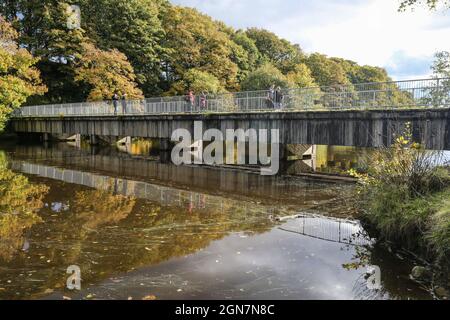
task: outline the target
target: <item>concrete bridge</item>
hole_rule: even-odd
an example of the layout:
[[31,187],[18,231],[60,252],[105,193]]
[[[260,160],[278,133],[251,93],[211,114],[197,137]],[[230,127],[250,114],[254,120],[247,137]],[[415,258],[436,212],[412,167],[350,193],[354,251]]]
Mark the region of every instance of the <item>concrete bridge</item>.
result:
[[189,130],[193,136],[194,122],[199,121],[203,123],[203,131],[212,128],[220,130],[225,136],[226,129],[279,129],[281,144],[308,144],[371,147],[390,146],[395,140],[395,136],[402,133],[406,124],[410,123],[415,141],[422,143],[427,149],[442,150],[450,150],[450,79],[431,79],[423,80],[327,87],[283,90],[284,98],[282,104],[274,103],[271,92],[261,91],[209,96],[201,100],[185,101],[183,97],[154,98],[136,101],[128,101],[123,108],[104,102],[38,106],[27,106],[16,112],[11,122],[12,129],[19,134],[43,134],[47,140],[52,136],[80,134],[90,138],[91,143],[97,143],[99,138],[120,139],[124,137],[136,137],[160,139],[162,148],[170,149],[169,141],[174,130],[182,128]]

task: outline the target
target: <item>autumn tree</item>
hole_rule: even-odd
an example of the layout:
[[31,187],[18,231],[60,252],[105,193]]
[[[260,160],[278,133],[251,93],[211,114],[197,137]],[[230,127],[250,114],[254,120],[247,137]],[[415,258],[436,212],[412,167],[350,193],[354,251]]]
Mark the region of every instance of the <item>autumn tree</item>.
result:
[[271,63],[284,74],[286,74],[292,71],[298,63],[301,63],[304,55],[301,49],[298,45],[291,44],[289,41],[280,38],[273,33],[263,29],[251,28],[246,31],[246,35],[255,42],[255,44],[263,58],[267,61]]
[[42,84],[39,71],[34,66],[38,60],[31,55],[25,48],[19,48],[17,41],[18,35],[11,25],[0,16],[0,131],[3,130],[8,116],[14,109],[18,108],[32,95],[45,93],[46,87]]
[[312,75],[311,71],[305,64],[301,63],[294,66],[292,71],[289,72],[286,77],[289,82],[290,83],[295,87],[299,88],[312,87],[317,86],[316,82]]
[[185,73],[183,79],[173,85],[172,89],[174,93],[180,93],[185,92],[188,90],[192,90],[197,93],[205,92],[211,94],[223,93],[225,90],[218,79],[213,75],[207,72],[195,69],[191,69]]
[[350,82],[343,67],[338,63],[334,61],[326,56],[318,53],[313,53],[304,60],[305,64],[308,66],[312,73],[312,75],[316,82],[321,86],[347,85],[351,83]]
[[250,73],[247,78],[243,81],[242,85],[242,89],[247,91],[260,90],[268,90],[272,85],[279,86],[283,88],[287,88],[292,85],[284,75],[270,63],[266,63],[260,67],[256,70]]
[[136,79],[133,69],[126,56],[122,53],[115,49],[107,51],[100,50],[90,43],[84,43],[82,57],[78,63],[75,71],[76,75],[75,80],[82,83],[87,89],[87,96],[89,101],[94,101],[110,99],[114,92],[122,93],[126,93],[130,99],[139,99],[143,97],[141,90],[137,88]]
[[379,67],[369,66],[368,65],[362,66],[353,61],[340,58],[331,58],[331,60],[335,62],[341,66],[350,82],[354,84],[358,83],[381,82],[387,82],[392,80],[388,75],[385,69]]
[[175,6],[170,6],[165,12],[163,16],[163,25],[166,35],[162,42],[164,46],[169,52],[167,56],[162,58],[163,71],[165,79],[167,92],[176,83],[183,79],[184,75],[191,69],[195,69],[206,72],[216,77],[224,88],[228,90],[235,90],[238,86],[237,76],[238,74],[238,66],[232,60],[232,42],[226,33],[220,30],[220,26],[209,17],[200,13],[194,9]]
[[102,50],[109,50],[116,49],[125,54],[133,67],[136,74],[136,80],[146,95],[162,93],[158,87],[161,76],[160,59],[166,53],[161,45],[161,41],[165,35],[160,18],[160,11],[167,2],[159,0],[81,0],[82,26],[89,38]]
[[80,45],[84,40],[83,29],[70,29],[67,24],[68,13],[67,8],[72,1],[43,0],[39,1],[13,0],[15,1],[4,1],[0,7],[0,14],[4,15],[6,20],[10,22],[18,32],[18,44],[39,59],[37,66],[41,72],[43,81],[48,88],[48,93],[41,98],[30,100],[34,103],[63,102],[62,101],[80,100],[77,90],[74,90],[73,73],[73,62],[80,52]]

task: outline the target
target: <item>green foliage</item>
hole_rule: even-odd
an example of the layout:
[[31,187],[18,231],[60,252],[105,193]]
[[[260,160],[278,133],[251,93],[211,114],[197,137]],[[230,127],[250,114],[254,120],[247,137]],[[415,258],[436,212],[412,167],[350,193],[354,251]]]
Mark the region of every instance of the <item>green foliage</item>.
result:
[[79,56],[81,48],[80,45],[85,39],[83,30],[71,29],[67,27],[67,2],[51,0],[34,1],[20,0],[15,1],[5,1],[0,7],[0,15],[4,15],[5,19],[13,25],[18,32],[18,43],[21,48],[25,48],[40,61],[36,65],[41,72],[43,82],[48,88],[48,93],[42,97],[34,97],[33,101],[39,103],[56,102],[79,99],[77,92],[73,86],[73,66],[72,62]]
[[440,258],[442,258],[450,256],[450,189],[448,189],[441,193],[437,194],[434,198],[434,208],[433,208],[435,212],[431,219],[430,228],[427,234],[426,240],[427,239],[431,248],[437,253]]
[[293,70],[287,74],[287,80],[295,87],[300,88],[304,88],[317,86],[313,77],[311,71],[305,64],[301,63],[294,66]]
[[195,69],[192,69],[184,74],[184,78],[172,86],[173,93],[182,93],[192,89],[195,92],[199,93],[203,92],[211,94],[223,93],[225,90],[222,86],[220,82],[215,76],[204,71],[199,70]]
[[232,34],[231,38],[235,44],[232,47],[233,51],[232,56],[232,60],[238,65],[239,69],[238,78],[239,82],[245,79],[249,73],[257,68],[260,64],[262,58],[260,53],[255,43],[252,39],[248,37],[246,33],[242,31],[238,31]]
[[309,67],[316,82],[321,86],[348,85],[351,83],[344,69],[340,64],[324,55],[315,53],[305,59],[305,64]]
[[161,45],[161,41],[165,34],[159,18],[161,8],[157,1],[151,0],[85,0],[81,1],[82,25],[87,35],[100,49],[105,50],[116,49],[125,54],[136,72],[136,78],[144,92],[147,95],[159,93],[157,85],[159,81],[161,72],[160,65],[160,58],[165,52]]
[[232,48],[233,44],[227,33],[221,30],[221,27],[209,17],[201,14],[195,9],[171,6],[164,12],[163,19],[163,24],[166,35],[163,41],[163,45],[169,52],[163,61],[167,89],[171,88],[172,84],[177,82],[191,69],[197,69],[208,73],[216,77],[220,82],[222,86],[228,90],[236,90],[238,87],[237,77],[238,73],[238,66],[231,59],[233,52]]
[[[26,101],[31,104],[77,102],[85,100],[96,100],[110,95],[109,90],[123,89],[122,80],[131,81],[125,89],[135,96],[144,96],[182,94],[190,86],[211,92],[236,91],[246,88],[268,89],[268,85],[275,84],[284,87],[333,86],[347,85],[356,82],[389,81],[385,69],[368,66],[360,66],[351,61],[314,54],[306,56],[300,47],[264,29],[251,28],[246,30],[236,30],[193,9],[172,5],[166,0],[44,0],[40,1],[4,0],[0,6],[0,12],[18,31],[18,45],[32,53],[39,60],[36,65],[48,90],[44,96],[33,95]],[[81,29],[70,29],[67,25],[68,14],[67,9],[70,3],[81,6]],[[121,65],[118,77],[122,77],[124,68],[128,70],[124,79],[114,80],[112,76],[117,64]],[[114,58],[118,52],[123,54],[116,63],[106,64],[105,58]],[[87,54],[86,45],[95,46],[98,57]],[[99,66],[86,68],[88,61],[102,61]],[[342,98],[338,95],[326,97],[334,101]],[[399,94],[399,99],[404,99],[404,95]],[[132,68],[124,67],[128,62]],[[273,76],[267,73],[273,71]]]
[[394,145],[390,148],[381,149],[372,153],[366,164],[367,172],[363,174],[351,171],[352,175],[358,177],[360,184],[358,191],[363,218],[380,233],[381,238],[399,242],[412,249],[423,249],[432,248],[434,253],[441,256],[448,251],[443,245],[449,238],[445,239],[445,236],[450,236],[449,227],[449,217],[442,214],[442,212],[448,212],[448,200],[443,201],[450,193],[450,175],[448,170],[437,166],[441,162],[440,153],[423,150],[420,146],[412,141],[410,128],[407,126],[403,135],[397,138]]
[[242,90],[250,91],[257,90],[266,90],[272,86],[272,85],[279,86],[283,88],[287,88],[291,86],[287,78],[279,70],[269,63],[266,63],[260,67],[256,70],[250,73],[246,79],[241,83]]
[[0,15],[0,131],[3,130],[9,114],[15,109],[19,107],[26,101],[29,96],[36,94],[42,94],[46,91],[46,87],[42,85],[39,72],[34,66],[38,59],[34,58],[26,49],[17,47],[17,33]]
[[83,46],[83,54],[75,70],[76,75],[75,80],[87,85],[88,91],[87,99],[91,101],[108,100],[116,91],[120,94],[126,93],[129,99],[139,99],[143,97],[141,90],[137,88],[135,81],[135,76],[132,67],[124,54],[115,49],[110,51],[103,51],[97,48],[92,44],[85,43]]
[[251,28],[246,31],[248,37],[254,40],[255,44],[264,60],[271,63],[285,74],[292,72],[296,65],[302,62],[303,54],[301,48],[297,45],[292,44],[287,40],[279,38],[273,33],[263,29]]
[[432,68],[433,74],[435,78],[449,78],[450,76],[450,52],[446,51],[440,51],[442,52],[437,52],[435,55],[435,60],[433,63]]
[[388,82],[393,80],[387,75],[386,70],[382,68],[370,66],[361,66],[356,63],[352,61],[339,58],[331,58],[331,60],[339,64],[343,69],[351,83],[360,83],[383,82]]

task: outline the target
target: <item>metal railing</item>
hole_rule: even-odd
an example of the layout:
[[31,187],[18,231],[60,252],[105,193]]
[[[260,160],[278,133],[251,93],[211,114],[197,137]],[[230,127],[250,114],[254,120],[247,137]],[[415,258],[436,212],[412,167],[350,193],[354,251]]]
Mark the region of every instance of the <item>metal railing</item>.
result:
[[25,106],[15,111],[13,117],[46,117],[69,116],[103,116],[126,115],[148,115],[186,113],[224,113],[235,112],[242,113],[264,111],[302,111],[325,110],[374,109],[410,108],[441,108],[450,107],[450,78],[429,79],[376,83],[368,83],[322,87],[297,88],[281,89],[281,95],[269,90],[218,94],[197,95],[191,101],[185,96],[180,96],[149,98],[138,100],[117,101],[116,107],[112,101],[72,103],[29,106]]

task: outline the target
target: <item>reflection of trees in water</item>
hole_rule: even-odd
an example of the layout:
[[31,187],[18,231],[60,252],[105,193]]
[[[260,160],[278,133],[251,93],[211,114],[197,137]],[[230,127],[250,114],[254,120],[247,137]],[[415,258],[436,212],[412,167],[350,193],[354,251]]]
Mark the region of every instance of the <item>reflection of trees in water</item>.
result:
[[[270,230],[276,222],[269,218],[268,207],[251,202],[218,197],[208,199],[208,195],[198,194],[194,202],[190,193],[186,192],[175,204],[166,206],[147,200],[115,194],[109,185],[101,190],[81,190],[71,193],[69,189],[54,187],[48,197],[48,201],[56,200],[67,204],[68,210],[58,214],[46,209],[42,211],[43,223],[34,228],[30,242],[41,243],[28,253],[30,258],[24,268],[42,263],[41,257],[45,256],[52,263],[48,267],[38,268],[33,276],[38,279],[45,279],[45,284],[38,282],[17,284],[13,292],[30,292],[23,297],[36,297],[49,288],[63,287],[66,280],[65,268],[73,264],[81,266],[84,283],[96,282],[119,273],[145,266],[152,266],[173,258],[189,255],[207,247],[212,241],[220,239],[234,232],[261,233]],[[16,273],[23,272],[20,267],[12,270]],[[0,272],[0,278],[7,277]]]
[[42,221],[37,213],[44,205],[42,199],[48,191],[48,187],[44,185],[36,185],[29,183],[28,179],[24,176],[13,172],[6,167],[6,159],[4,154],[0,154],[0,258],[6,261],[10,261],[14,256],[23,246],[25,241],[23,233],[37,223]]
[[82,220],[83,227],[89,229],[95,229],[100,226],[105,225],[116,224],[127,217],[132,211],[137,199],[121,195],[114,195],[112,192],[103,190],[90,190],[88,191],[81,191],[76,193],[73,201],[73,205],[75,209],[76,219]]

